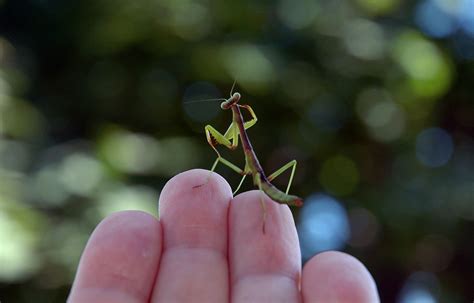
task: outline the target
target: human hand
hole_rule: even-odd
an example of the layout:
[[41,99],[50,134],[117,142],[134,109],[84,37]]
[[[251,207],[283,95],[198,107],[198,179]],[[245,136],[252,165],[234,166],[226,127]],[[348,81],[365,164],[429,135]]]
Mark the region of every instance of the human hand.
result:
[[127,211],[113,214],[100,223],[89,240],[81,259],[69,298],[68,303],[86,302],[91,303],[103,302],[126,303],[157,302],[320,302],[328,303],[333,302],[379,302],[376,286],[370,274],[361,263],[349,255],[338,252],[326,252],[315,256],[301,269],[301,257],[295,225],[289,207],[271,201],[265,195],[266,211],[266,230],[262,233],[262,209],[259,201],[262,197],[260,191],[250,191],[232,198],[232,192],[226,181],[216,173],[212,174],[206,186],[192,188],[207,178],[209,172],[204,170],[192,170],[178,175],[168,182],[161,193],[159,205],[160,219],[139,211]]

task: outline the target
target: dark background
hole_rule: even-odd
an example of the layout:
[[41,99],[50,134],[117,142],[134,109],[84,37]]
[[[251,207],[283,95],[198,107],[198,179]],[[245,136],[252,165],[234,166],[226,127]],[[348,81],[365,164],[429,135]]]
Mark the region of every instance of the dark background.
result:
[[[381,0],[291,1],[95,0],[73,1],[46,0],[4,1],[0,1],[0,301],[5,302],[65,302],[81,252],[91,231],[110,212],[126,209],[140,209],[156,215],[159,193],[166,181],[177,173],[196,167],[209,168],[216,156],[204,138],[204,124],[211,124],[223,133],[231,120],[230,112],[221,112],[218,102],[184,103],[192,100],[227,97],[234,80],[243,102],[252,105],[260,121],[247,132],[266,171],[270,173],[292,159],[299,161],[291,192],[305,198],[305,207],[295,210],[304,261],[321,250],[339,249],[359,258],[374,276],[383,302],[471,302],[474,298],[474,139],[474,103],[473,99],[474,61],[474,1],[427,0],[419,1]],[[235,189],[239,177],[223,166],[217,169]],[[240,149],[222,154],[237,165],[244,165]],[[288,174],[274,181],[284,190]],[[247,181],[242,190],[253,188]]]

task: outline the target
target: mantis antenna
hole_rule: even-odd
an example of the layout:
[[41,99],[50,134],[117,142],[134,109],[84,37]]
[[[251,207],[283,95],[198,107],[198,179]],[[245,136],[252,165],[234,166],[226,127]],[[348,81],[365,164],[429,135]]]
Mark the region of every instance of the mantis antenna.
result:
[[235,86],[236,82],[236,80],[234,80],[233,84],[230,91],[230,96],[232,97],[233,90]]
[[224,101],[228,99],[222,98],[213,98],[211,99],[206,99],[192,100],[183,102],[183,104],[199,103],[204,102],[211,102]]
[[[224,98],[213,98],[209,99],[204,99],[192,100],[183,102],[183,104],[187,104],[196,103],[204,102],[221,101],[225,101],[228,99]],[[236,80],[234,80],[233,84],[230,91],[230,95],[232,98],[233,89],[235,88]]]

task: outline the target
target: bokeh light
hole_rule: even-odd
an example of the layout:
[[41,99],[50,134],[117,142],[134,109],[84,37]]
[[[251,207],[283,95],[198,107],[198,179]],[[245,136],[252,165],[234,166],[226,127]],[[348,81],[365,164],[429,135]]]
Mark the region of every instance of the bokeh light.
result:
[[305,205],[301,212],[298,227],[298,232],[303,260],[307,260],[317,253],[327,250],[337,250],[343,248],[350,235],[349,225],[346,212],[342,205],[336,200],[328,195],[320,194],[315,194],[305,199]]
[[[104,159],[111,167],[120,172],[125,173],[141,175],[146,174],[163,174],[172,175],[177,173],[186,167],[192,166],[196,162],[196,158],[189,157],[189,152],[199,158],[200,150],[194,141],[186,138],[177,137],[165,138],[159,141],[148,135],[131,132],[113,127],[108,127],[103,133],[98,148],[100,153]],[[147,157],[142,156],[147,153]]]
[[157,209],[156,205],[158,192],[151,188],[143,186],[125,186],[122,184],[108,184],[101,189],[97,196],[97,206],[93,213],[97,212],[101,217],[105,217],[115,212],[127,210],[140,210],[156,216],[157,214]]
[[423,130],[417,137],[416,142],[416,154],[419,161],[424,165],[430,167],[437,167],[445,165],[450,159],[452,155],[454,147],[453,142],[451,135],[444,130],[439,128],[431,128]]
[[421,29],[431,36],[439,38],[448,36],[453,34],[456,30],[461,29],[463,32],[472,37],[474,32],[474,3],[470,0],[449,1],[445,0],[427,0],[423,1],[420,1],[416,11],[416,20]]
[[460,0],[459,9],[459,15],[460,23],[465,32],[472,37],[474,37],[474,2],[470,0]]
[[253,44],[233,43],[220,49],[220,56],[223,65],[231,77],[235,80],[237,80],[242,87],[252,93],[260,93],[267,90],[271,83],[275,81],[275,70],[273,64],[275,60],[272,61],[271,54],[262,47]]
[[[101,153],[107,161],[111,165],[118,170],[130,173],[144,173],[148,170],[152,169],[156,164],[161,151],[158,142],[152,137],[142,134],[135,134],[124,130],[111,128],[112,129],[106,131],[102,138],[100,146],[99,146]],[[145,153],[149,155],[146,157],[142,157]]]
[[42,232],[42,225],[41,223],[44,219],[34,212],[30,210],[25,206],[19,205],[20,201],[10,200],[0,192],[0,230],[0,240],[2,244],[0,251],[0,281],[12,281],[24,279],[28,277],[40,267],[41,260],[35,256],[39,248],[39,237]]
[[368,210],[363,208],[358,207],[350,210],[348,214],[350,225],[350,229],[351,233],[349,243],[352,247],[359,248],[366,248],[371,245],[374,245],[380,232],[380,224],[378,221],[376,216]]
[[369,13],[372,14],[376,15],[385,14],[390,12],[396,8],[399,4],[400,0],[378,0],[380,1],[374,0],[357,0],[356,2],[364,9]]
[[86,154],[77,153],[68,156],[63,162],[58,173],[59,178],[63,184],[63,186],[73,193],[78,195],[89,196],[99,187],[100,183],[104,178],[104,169],[100,161]]
[[451,14],[445,11],[439,6],[438,1],[432,0],[421,1],[416,10],[416,22],[425,33],[433,37],[440,38],[445,37],[452,34],[457,28],[457,23]]
[[293,29],[301,29],[305,27],[310,26],[315,19],[319,13],[318,1],[304,0],[297,0],[297,2],[288,0],[280,0],[278,7],[278,15],[282,22],[287,26]]
[[437,297],[436,293],[439,287],[439,282],[436,276],[430,273],[426,272],[416,272],[409,276],[404,285],[400,295],[397,302],[402,303],[435,303],[440,302]]
[[399,302],[402,303],[436,303],[438,302],[430,292],[422,288],[414,288],[416,289],[411,289],[406,292]]
[[439,272],[445,270],[449,265],[452,260],[453,256],[453,246],[451,240],[441,235],[428,235],[421,240],[417,245],[415,255],[416,253],[416,258],[422,269],[428,272]]
[[361,120],[366,124],[369,133],[376,141],[387,142],[398,139],[404,132],[406,124],[405,114],[401,106],[394,102],[389,92],[381,88],[371,87],[362,91],[357,98],[356,106],[356,110]]
[[1,119],[0,128],[0,134],[2,134],[16,138],[29,138],[41,136],[41,132],[44,126],[44,122],[43,118],[31,104],[19,99],[12,99],[8,100],[8,97],[4,96],[5,100],[0,102],[0,115]]
[[349,52],[356,57],[367,60],[374,60],[382,58],[384,54],[386,42],[385,41],[383,29],[376,23],[365,19],[358,19],[347,23],[344,33],[344,41]]
[[400,65],[405,72],[408,78],[408,85],[415,95],[422,97],[436,97],[444,94],[451,84],[452,79],[451,64],[447,58],[434,44],[417,33],[413,31],[407,31],[402,33],[395,39],[393,49],[393,55],[395,59]]
[[62,183],[59,172],[59,165],[55,164],[51,164],[42,167],[33,175],[30,181],[29,191],[31,200],[36,204],[38,204],[44,207],[50,207],[59,206],[65,204],[66,200],[69,196],[69,193]]
[[335,156],[325,160],[320,171],[319,178],[321,183],[327,191],[336,195],[343,196],[352,194],[359,182],[359,174],[358,169],[352,160],[344,156]]

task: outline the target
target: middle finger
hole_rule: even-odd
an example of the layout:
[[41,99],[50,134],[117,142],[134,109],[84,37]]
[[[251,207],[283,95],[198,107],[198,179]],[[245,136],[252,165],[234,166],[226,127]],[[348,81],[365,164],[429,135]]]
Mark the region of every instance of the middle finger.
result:
[[[231,203],[229,218],[229,255],[231,290],[232,303],[243,302],[300,302],[299,286],[301,266],[301,258],[295,225],[289,207],[272,201],[260,191],[251,191],[236,196]],[[260,199],[264,201],[266,207],[265,234],[262,230],[263,214]]]

